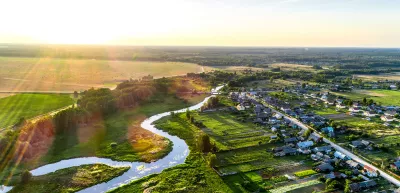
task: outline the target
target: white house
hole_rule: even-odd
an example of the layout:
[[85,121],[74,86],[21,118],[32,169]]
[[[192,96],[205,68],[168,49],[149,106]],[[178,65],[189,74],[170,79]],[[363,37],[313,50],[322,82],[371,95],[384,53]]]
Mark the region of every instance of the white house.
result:
[[390,116],[384,115],[380,117],[382,121],[389,122],[390,122],[394,121],[394,117],[392,116]]
[[347,107],[343,104],[341,103],[337,103],[339,104],[336,104],[336,108],[343,109]]
[[334,157],[341,159],[345,159],[346,157],[347,156],[342,153],[338,151],[337,150],[334,154]]
[[398,113],[396,111],[392,111],[388,110],[390,111],[386,111],[385,110],[384,115],[389,116],[394,116]]
[[358,107],[353,107],[355,106],[351,107],[350,106],[349,111],[352,112],[357,113],[361,111],[362,110]]
[[282,119],[283,116],[281,114],[277,113],[276,112],[275,117],[278,119]]
[[240,111],[242,111],[246,109],[243,105],[240,104],[236,106],[236,109]]
[[390,85],[390,89],[392,90],[396,90],[397,88],[397,86],[395,85]]
[[373,117],[377,116],[377,113],[373,111],[364,111],[363,115],[369,117]]

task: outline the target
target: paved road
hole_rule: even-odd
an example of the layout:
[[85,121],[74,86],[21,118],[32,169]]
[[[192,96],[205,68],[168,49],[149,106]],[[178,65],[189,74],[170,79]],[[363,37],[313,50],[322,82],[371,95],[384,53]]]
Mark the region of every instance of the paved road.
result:
[[[329,144],[335,149],[341,152],[347,156],[365,166],[365,165],[368,166],[373,169],[379,171],[380,175],[387,180],[399,187],[400,187],[400,181],[385,172],[381,170],[369,163],[365,161],[356,155],[331,141],[329,139],[323,138],[324,142]],[[296,119],[285,114],[277,111],[271,106],[263,101],[261,103],[266,106],[271,107],[272,110],[280,114],[286,118],[297,124],[297,125],[303,129],[311,129],[315,131],[316,133],[321,134],[310,127],[306,125],[297,119]]]

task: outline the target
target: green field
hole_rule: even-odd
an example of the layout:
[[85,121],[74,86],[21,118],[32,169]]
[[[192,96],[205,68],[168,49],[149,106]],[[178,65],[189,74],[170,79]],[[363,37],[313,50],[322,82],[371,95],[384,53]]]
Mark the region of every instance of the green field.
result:
[[364,99],[362,98],[372,99],[376,102],[382,105],[400,105],[400,99],[399,101],[400,95],[400,91],[390,90],[382,90],[378,89],[380,90],[355,90],[351,92],[332,92],[332,94],[340,95],[353,100],[357,100],[360,101]]
[[219,111],[217,112],[198,113],[194,116],[196,120],[203,122],[206,128],[202,128],[204,132],[208,134],[217,145],[220,150],[227,150],[240,148],[258,145],[259,142],[265,143],[268,141],[271,134],[267,130],[257,126],[250,122],[243,122],[239,120],[237,115],[232,114],[228,112],[223,112]]
[[148,176],[121,187],[110,192],[136,192],[138,193],[147,192],[221,192],[228,193],[233,192],[231,187],[228,187],[221,179],[206,163],[202,157],[201,154],[196,147],[196,136],[203,132],[193,125],[186,119],[184,114],[180,114],[179,116],[173,117],[166,117],[156,122],[156,127],[168,132],[169,134],[178,136],[180,138],[185,140],[189,147],[190,153],[185,162],[186,163],[175,167],[167,169],[158,174]]
[[55,172],[40,176],[35,176],[27,182],[23,183],[20,182],[20,176],[14,176],[9,185],[14,186],[10,193],[18,192],[29,193],[57,192],[61,192],[65,193],[70,192],[75,192],[80,190],[94,185],[103,182],[110,180],[116,177],[121,175],[129,169],[129,167],[111,167],[106,165],[100,164],[96,164],[92,165],[86,165],[75,167],[73,167],[55,171]]
[[179,75],[183,75],[189,72],[200,72],[204,69],[199,65],[190,63],[170,62],[136,61],[125,61],[105,60],[83,59],[38,58],[0,57],[0,65],[2,70],[0,72],[0,91],[64,91],[85,90],[94,87],[112,87],[122,81],[130,79],[137,79],[150,74],[155,77],[163,77]]
[[304,177],[316,174],[318,173],[313,170],[305,170],[303,171],[295,172],[294,175],[298,177]]
[[22,118],[28,119],[51,111],[64,107],[71,105],[75,102],[69,95],[59,94],[19,94],[0,99],[0,128],[12,125],[18,122]]
[[[134,109],[119,112],[110,116],[104,118],[102,122],[89,127],[78,128],[78,135],[74,136],[61,136],[54,141],[48,155],[44,156],[40,162],[44,163],[55,162],[64,159],[76,157],[93,156],[110,158],[114,160],[127,161],[144,161],[148,162],[155,160],[168,154],[172,147],[172,143],[168,143],[167,147],[157,147],[156,141],[161,143],[167,139],[159,138],[146,130],[140,129],[140,124],[145,118],[158,113],[174,110],[182,109],[193,104],[187,103],[173,96],[155,96],[149,102]],[[132,144],[128,136],[138,134],[141,138],[131,138],[138,142]],[[110,143],[117,143],[116,147],[111,148]],[[191,101],[194,103],[198,103],[198,101]],[[157,150],[155,154],[152,150]]]

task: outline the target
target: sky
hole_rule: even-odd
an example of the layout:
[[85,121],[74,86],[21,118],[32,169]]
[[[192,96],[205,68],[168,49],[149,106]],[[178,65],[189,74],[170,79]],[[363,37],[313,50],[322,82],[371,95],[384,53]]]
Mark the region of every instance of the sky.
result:
[[139,0],[34,0],[0,0],[0,43],[47,44],[101,44],[124,45],[142,45],[213,46],[244,46],[333,47],[400,47],[400,0]]

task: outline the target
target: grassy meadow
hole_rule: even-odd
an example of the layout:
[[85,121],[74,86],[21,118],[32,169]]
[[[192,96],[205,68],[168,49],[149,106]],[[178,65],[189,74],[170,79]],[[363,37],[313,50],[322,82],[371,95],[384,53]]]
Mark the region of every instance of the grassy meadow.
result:
[[2,69],[0,72],[0,91],[72,91],[77,90],[79,91],[88,89],[92,87],[114,87],[117,83],[131,78],[136,79],[150,74],[155,77],[163,77],[181,75],[191,72],[202,72],[203,68],[199,65],[190,63],[168,62],[136,61],[93,60],[87,59],[70,59],[48,58],[30,58],[8,57],[0,57],[0,65]]
[[121,175],[129,169],[129,167],[111,167],[106,165],[100,164],[96,164],[92,165],[85,165],[63,169],[45,175],[32,177],[32,179],[27,182],[23,183],[20,182],[20,176],[14,176],[9,185],[15,186],[9,193],[31,193],[54,192],[61,192],[65,193],[70,192],[75,192],[94,185],[99,183],[108,181],[116,177]]
[[222,180],[206,163],[202,157],[201,154],[196,147],[196,137],[203,132],[187,120],[184,114],[181,114],[175,117],[168,116],[156,122],[156,127],[168,132],[169,134],[178,136],[180,138],[185,140],[189,147],[190,153],[184,164],[179,165],[165,170],[158,174],[151,175],[132,182],[110,192],[135,192],[139,193],[146,192],[222,192],[227,193],[234,192]]
[[355,90],[351,92],[331,92],[334,94],[346,97],[347,98],[354,100],[358,100],[360,101],[364,98],[373,99],[374,101],[383,105],[400,105],[400,101],[399,99],[400,95],[400,91],[392,90],[383,90],[379,89],[377,90]]
[[[78,157],[93,156],[110,158],[114,160],[125,161],[141,161],[150,162],[166,155],[171,151],[172,143],[168,140],[141,128],[140,125],[143,120],[152,115],[168,111],[182,109],[199,102],[197,101],[188,102],[173,96],[154,96],[147,103],[132,109],[121,111],[112,115],[103,118],[102,121],[90,126],[78,128],[76,135],[68,136],[61,136],[55,139],[52,146],[47,154],[39,160],[34,165],[40,165],[74,157]],[[115,147],[110,146],[111,143],[116,143]]]
[[16,94],[18,95],[9,96],[4,98],[0,98],[0,128],[12,125],[18,122],[22,118],[28,119],[60,108],[71,105],[75,102],[69,95],[63,94]]

